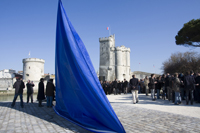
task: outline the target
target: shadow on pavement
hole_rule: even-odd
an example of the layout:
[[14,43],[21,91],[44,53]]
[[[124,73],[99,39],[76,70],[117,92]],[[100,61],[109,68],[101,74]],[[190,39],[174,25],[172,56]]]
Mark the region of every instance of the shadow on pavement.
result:
[[[49,122],[48,124],[54,124],[59,126],[65,129],[67,133],[67,130],[70,130],[74,132],[78,132],[82,133],[83,132],[90,133],[90,131],[84,129],[74,124],[59,116],[54,112],[53,108],[47,108],[46,106],[42,107],[38,107],[38,103],[24,103],[24,108],[21,108],[20,103],[19,101],[16,101],[16,103],[14,107],[12,108],[11,105],[12,102],[0,102],[0,106],[6,107],[8,108],[14,109],[16,110],[41,119],[44,121]],[[43,102],[43,105],[46,105],[46,102]]]

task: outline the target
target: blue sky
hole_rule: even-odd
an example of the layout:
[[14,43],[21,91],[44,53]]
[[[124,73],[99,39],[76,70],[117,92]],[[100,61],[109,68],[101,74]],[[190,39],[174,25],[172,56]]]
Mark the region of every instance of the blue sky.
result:
[[[170,57],[171,53],[189,51],[199,51],[199,48],[191,48],[175,45],[175,36],[179,30],[183,27],[183,24],[191,20],[200,18],[200,1],[198,0],[119,0],[62,0],[66,12],[73,25],[80,36],[86,47],[90,56],[96,71],[99,69],[99,38],[104,37],[108,37],[109,33],[106,29],[106,27],[110,26],[111,32],[116,38],[116,46],[124,45],[131,49],[131,70],[134,71],[139,71],[137,70],[153,73],[162,73],[162,63]],[[28,58],[29,51],[31,51],[31,58],[41,58],[45,60],[45,73],[55,74],[55,39],[57,12],[58,0],[1,0],[0,5],[0,70],[5,69],[23,70],[22,58]]]

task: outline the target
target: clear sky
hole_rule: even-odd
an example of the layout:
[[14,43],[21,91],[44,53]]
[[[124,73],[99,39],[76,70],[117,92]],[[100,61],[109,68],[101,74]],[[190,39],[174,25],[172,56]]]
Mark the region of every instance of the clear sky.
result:
[[[191,20],[200,18],[200,0],[62,0],[64,7],[69,18],[85,45],[91,58],[96,72],[99,68],[99,38],[104,37],[108,37],[109,33],[106,29],[106,27],[110,26],[111,32],[116,38],[115,42],[117,46],[125,45],[131,49],[131,71],[139,71],[162,73],[162,63],[170,57],[171,53],[188,51],[190,50],[199,52],[199,48],[191,48],[175,45],[175,36],[179,30],[183,27],[183,24]],[[22,58],[28,58],[29,51],[31,51],[31,58],[41,58],[45,60],[45,73],[55,74],[55,39],[57,12],[58,0],[0,0],[0,70],[5,69],[13,69],[18,71],[23,70]]]

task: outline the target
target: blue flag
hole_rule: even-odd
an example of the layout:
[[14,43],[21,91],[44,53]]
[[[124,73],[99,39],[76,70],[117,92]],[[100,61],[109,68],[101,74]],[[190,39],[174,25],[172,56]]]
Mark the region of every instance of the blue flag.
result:
[[55,69],[56,87],[56,105],[54,109],[57,114],[74,123],[88,130],[95,132],[113,132],[124,133],[125,131],[114,111],[111,106],[104,92],[98,79],[87,51],[82,41],[72,25],[63,7],[61,0],[59,0],[57,18],[56,41]]

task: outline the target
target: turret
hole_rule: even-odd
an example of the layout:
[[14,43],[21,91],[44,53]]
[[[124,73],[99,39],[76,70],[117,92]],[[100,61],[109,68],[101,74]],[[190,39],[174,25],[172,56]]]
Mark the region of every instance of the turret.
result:
[[28,80],[35,81],[39,81],[42,77],[44,74],[44,66],[45,60],[36,58],[27,58],[22,60],[23,64],[23,78],[26,82]]

